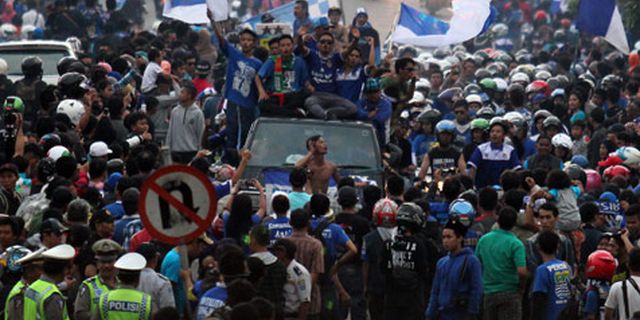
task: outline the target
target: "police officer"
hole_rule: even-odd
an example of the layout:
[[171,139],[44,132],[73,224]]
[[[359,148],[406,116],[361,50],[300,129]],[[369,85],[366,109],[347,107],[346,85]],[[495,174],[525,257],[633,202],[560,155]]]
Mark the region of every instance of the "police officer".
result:
[[24,293],[26,289],[30,284],[39,279],[42,271],[42,253],[47,249],[43,248],[32,253],[26,249],[25,250],[29,253],[24,256],[16,261],[15,260],[15,265],[21,269],[22,273],[22,278],[12,288],[7,297],[5,305],[4,319],[23,319],[24,303]]
[[104,293],[114,289],[116,284],[116,271],[114,264],[118,256],[122,251],[122,247],[114,241],[109,239],[103,239],[94,243],[91,250],[95,253],[95,257],[98,271],[98,275],[89,278],[83,281],[79,288],[78,295],[75,301],[75,310],[74,315],[76,320],[86,320],[91,319],[92,314],[96,314],[100,296]]
[[147,294],[135,289],[139,283],[141,270],[144,269],[147,263],[145,258],[138,253],[127,253],[121,257],[116,261],[115,266],[118,271],[117,277],[119,282],[118,288],[102,295],[99,304],[98,319],[150,319],[152,314],[155,310],[152,304],[151,296]]
[[64,297],[56,285],[64,280],[65,276],[70,266],[69,261],[75,257],[75,249],[71,246],[66,244],[62,244],[41,253],[44,259],[43,268],[43,273],[38,280],[32,283],[26,290],[24,294],[24,319],[43,319],[52,320],[69,319],[67,308]]
[[428,257],[424,242],[416,236],[420,231],[424,223],[424,213],[419,206],[410,202],[402,204],[398,209],[397,217],[398,231],[397,236],[392,240],[386,242],[382,253],[381,266],[385,279],[384,319],[424,319],[425,301],[425,285],[427,281],[426,276],[428,272]]
[[140,281],[137,289],[150,295],[154,304],[159,309],[166,307],[175,307],[175,302],[172,285],[169,279],[163,275],[155,271],[158,264],[159,254],[157,247],[152,243],[144,243],[136,249],[136,252],[142,255],[147,260],[146,267],[141,272],[140,277]]

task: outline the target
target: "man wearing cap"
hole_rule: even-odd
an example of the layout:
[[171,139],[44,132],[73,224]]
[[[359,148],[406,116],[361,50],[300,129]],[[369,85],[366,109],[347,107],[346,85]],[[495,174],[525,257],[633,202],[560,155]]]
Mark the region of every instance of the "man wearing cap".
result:
[[4,311],[5,315],[4,320],[14,319],[23,319],[24,305],[24,293],[27,287],[40,278],[42,271],[42,254],[46,249],[42,248],[38,250],[30,253],[19,259],[15,262],[22,270],[22,278],[13,287],[7,296]]
[[27,288],[24,294],[24,319],[45,319],[50,320],[69,319],[65,298],[58,288],[56,284],[62,282],[70,267],[69,261],[75,257],[75,249],[69,245],[62,244],[41,253],[44,260],[43,267],[43,274]]
[[152,296],[152,300],[158,309],[175,306],[175,301],[171,281],[163,275],[155,271],[158,264],[159,253],[157,247],[150,241],[139,246],[136,250],[136,252],[142,255],[147,261],[145,268],[141,272],[140,277],[140,281],[137,287],[139,291],[144,292]]
[[90,154],[92,160],[99,158],[106,160],[104,161],[108,160],[108,155],[112,153],[112,150],[108,147],[106,143],[101,141],[98,141],[91,144],[89,150],[89,156]]
[[122,247],[111,239],[102,239],[93,244],[92,248],[95,253],[96,265],[98,271],[97,275],[84,280],[80,286],[77,297],[75,301],[75,307],[74,318],[80,320],[91,319],[92,314],[96,314],[100,295],[114,289],[116,284],[116,271],[114,267],[115,260],[122,251]]
[[19,178],[19,175],[17,166],[11,163],[4,163],[0,168],[0,214],[5,214],[11,216],[15,215],[23,199],[22,195],[16,191],[16,184]]
[[95,265],[95,253],[93,250],[93,244],[102,239],[109,239],[113,236],[114,230],[114,219],[110,212],[107,210],[102,209],[95,213],[94,213],[90,223],[92,228],[92,232],[89,241],[81,250],[78,259],[77,259],[80,270],[84,277],[89,277],[94,275],[97,273]]
[[145,268],[146,264],[145,258],[141,255],[137,253],[127,253],[118,259],[114,265],[118,272],[117,277],[119,284],[117,289],[108,292],[100,296],[98,312],[93,319],[150,319],[151,315],[155,313],[155,305],[153,304],[151,296],[136,289],[139,283],[141,270]]
[[216,35],[220,44],[220,48],[222,52],[228,59],[228,63],[224,96],[227,100],[227,107],[226,111],[227,123],[227,130],[228,134],[226,148],[239,149],[244,143],[250,127],[256,117],[258,94],[257,88],[255,82],[256,75],[262,64],[260,60],[253,56],[256,43],[258,39],[256,34],[251,29],[245,29],[240,32],[240,38],[241,50],[236,49],[233,45],[229,45],[226,41],[219,22],[211,21]]
[[[374,39],[375,63],[376,65],[380,64],[381,55],[380,46],[380,39],[378,31],[374,29],[368,20],[368,14],[365,8],[361,7],[356,10],[356,15],[353,20],[352,25],[357,27],[362,37],[361,39],[366,39],[370,37]],[[359,45],[361,52],[363,56],[369,56],[370,48],[368,43],[360,40]]]
[[383,147],[386,143],[388,139],[387,134],[387,129],[390,125],[391,114],[392,110],[391,102],[386,97],[382,96],[380,84],[378,78],[370,78],[365,81],[364,97],[358,101],[357,120],[366,121],[370,121],[376,130],[379,145]]
[[192,81],[196,88],[198,95],[207,88],[213,87],[213,84],[209,83],[207,79],[211,70],[211,66],[209,62],[205,60],[199,60],[196,65],[195,69],[196,77]]
[[520,163],[517,152],[513,146],[504,143],[505,134],[507,131],[507,126],[501,118],[497,120],[492,120],[490,127],[490,141],[478,146],[467,163],[470,176],[475,179],[476,187],[479,188],[486,186],[498,185],[500,176],[505,170],[512,169],[516,169],[520,167]]
[[40,236],[41,246],[45,248],[52,248],[63,243],[63,233],[68,230],[58,219],[54,218],[48,218],[41,224],[40,229]]

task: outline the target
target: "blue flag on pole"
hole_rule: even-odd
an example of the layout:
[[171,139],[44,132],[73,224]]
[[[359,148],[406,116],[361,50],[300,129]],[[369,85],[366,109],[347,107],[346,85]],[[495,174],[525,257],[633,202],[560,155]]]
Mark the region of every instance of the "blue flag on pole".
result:
[[601,36],[614,47],[625,54],[629,54],[629,47],[621,17],[615,0],[581,0],[579,4],[579,9],[576,21],[576,28],[581,31],[589,33],[597,36]]
[[425,47],[436,47],[464,42],[477,36],[488,29],[495,19],[496,15],[496,11],[490,4],[490,0],[458,0],[452,2],[453,8],[453,16],[449,22],[444,21],[420,11],[404,3],[401,3],[400,15],[395,29],[391,37],[392,41],[402,44],[408,44]]
[[[339,0],[308,0],[309,14],[310,19],[326,16],[330,7],[339,7]],[[265,13],[269,13],[274,19],[274,23],[289,23],[293,24],[295,18],[293,14],[293,10],[296,2],[291,2],[270,10]],[[243,22],[250,24],[255,29],[255,24],[261,23],[261,19],[264,14],[260,14],[252,17]]]

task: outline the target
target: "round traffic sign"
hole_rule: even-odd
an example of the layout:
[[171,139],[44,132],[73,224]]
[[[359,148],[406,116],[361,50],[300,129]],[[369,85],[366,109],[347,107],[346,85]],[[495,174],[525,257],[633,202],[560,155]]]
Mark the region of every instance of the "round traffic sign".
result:
[[143,184],[139,200],[139,209],[142,222],[152,237],[156,238],[163,242],[174,245],[188,243],[202,234],[210,225],[215,215],[217,207],[217,198],[212,184],[204,174],[191,167],[177,165],[162,168],[154,172]]

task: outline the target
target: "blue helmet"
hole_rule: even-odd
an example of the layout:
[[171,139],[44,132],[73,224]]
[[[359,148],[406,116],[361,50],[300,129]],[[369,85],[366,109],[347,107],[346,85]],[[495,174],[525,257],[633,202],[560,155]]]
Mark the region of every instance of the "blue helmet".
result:
[[456,216],[460,218],[460,222],[467,228],[471,225],[475,218],[476,212],[472,204],[466,200],[462,199],[456,199],[450,204],[449,209],[449,216]]
[[437,123],[435,130],[436,134],[442,133],[444,132],[448,133],[455,134],[456,128],[454,123],[450,120],[442,120]]

